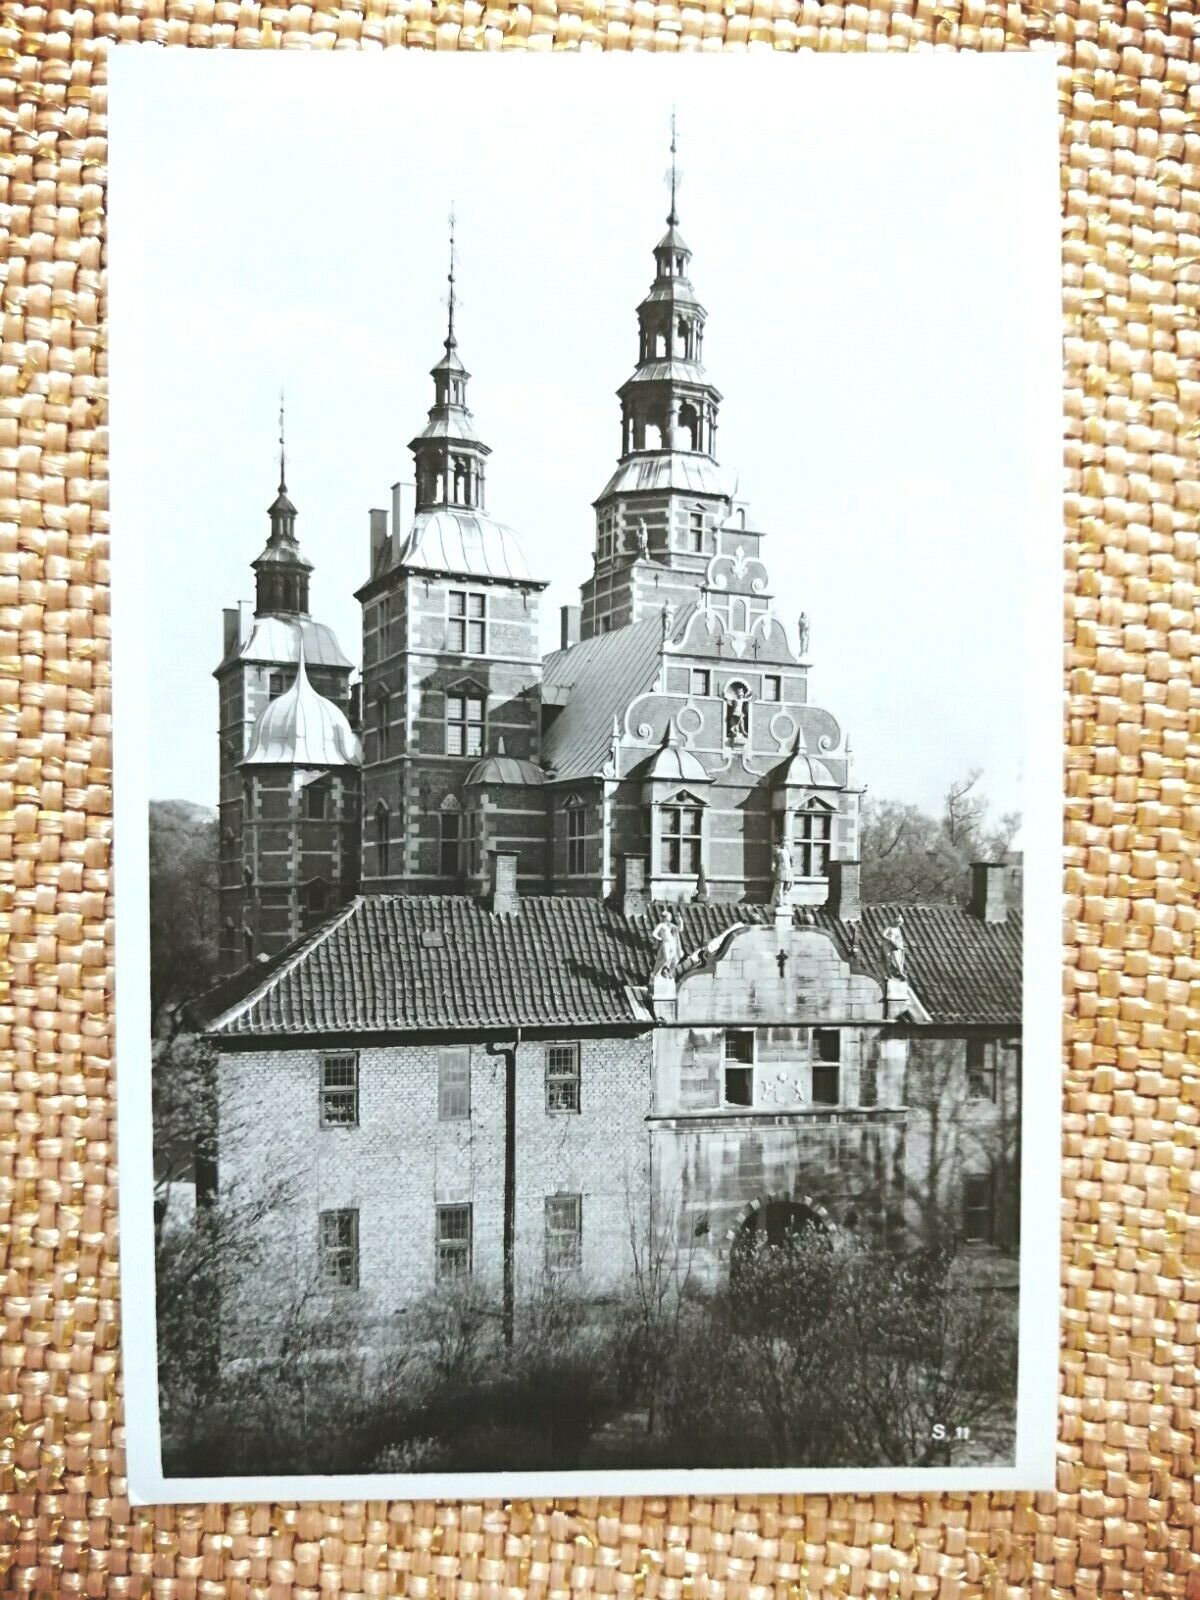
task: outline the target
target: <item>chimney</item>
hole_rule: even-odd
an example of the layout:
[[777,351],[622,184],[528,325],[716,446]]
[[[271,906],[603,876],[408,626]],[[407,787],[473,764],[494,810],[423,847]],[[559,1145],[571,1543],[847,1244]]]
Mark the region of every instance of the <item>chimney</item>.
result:
[[859,861],[843,861],[829,862],[830,887],[828,906],[833,915],[844,921],[857,922],[861,917],[861,865]]
[[401,537],[404,524],[402,514],[402,489],[405,485],[398,480],[391,487],[391,522],[392,532],[398,543]]
[[238,605],[239,645],[244,644],[249,638],[253,624],[253,604],[249,601],[243,600]]
[[223,608],[223,656],[229,656],[237,649],[241,642],[240,635],[240,608],[235,606],[231,608]]
[[369,571],[372,576],[382,569],[388,538],[388,513],[386,509],[373,508],[369,512],[370,530]]
[[581,605],[564,605],[560,608],[561,630],[561,649],[566,650],[579,643],[581,634]]
[[970,910],[973,915],[988,923],[1003,923],[1007,917],[1007,902],[1006,877],[1009,869],[1004,862],[976,862],[971,865],[972,878]]
[[646,867],[644,858],[629,854],[622,856],[623,870],[623,914],[627,917],[644,916],[649,910],[645,879]]
[[519,909],[519,898],[517,882],[518,857],[516,852],[491,851],[492,864],[490,906],[493,915],[516,915]]

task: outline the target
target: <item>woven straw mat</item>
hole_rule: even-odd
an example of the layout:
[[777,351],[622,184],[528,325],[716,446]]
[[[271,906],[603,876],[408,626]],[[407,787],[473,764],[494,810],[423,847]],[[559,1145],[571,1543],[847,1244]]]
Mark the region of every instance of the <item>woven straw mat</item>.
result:
[[[1195,906],[1200,815],[1200,624],[1196,602],[1200,345],[1200,20],[1188,0],[1073,0],[1058,13],[1016,3],[820,5],[814,0],[444,0],[345,0],[286,8],[226,0],[130,0],[60,9],[0,0],[0,192],[4,274],[0,398],[0,1208],[5,1268],[0,1335],[0,1580],[3,1595],[293,1600],[410,1595],[426,1600],[517,1600],[578,1592],[640,1600],[809,1600],[809,1596],[1200,1596],[1200,1526],[1192,1486],[1200,1433],[1196,1329],[1200,1296],[1200,998]],[[1057,51],[1061,116],[1065,347],[1066,760],[1064,1345],[1057,1494],[884,1495],[131,1509],[126,1498],[118,1350],[111,931],[105,278],[106,51],[118,39],[187,47],[734,50],[1037,49]]]

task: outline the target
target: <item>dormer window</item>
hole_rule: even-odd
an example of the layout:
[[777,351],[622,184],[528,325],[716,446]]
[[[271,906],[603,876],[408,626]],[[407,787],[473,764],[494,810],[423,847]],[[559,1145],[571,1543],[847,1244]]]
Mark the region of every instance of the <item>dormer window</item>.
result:
[[661,816],[662,869],[666,874],[693,876],[699,873],[702,855],[703,810],[699,804],[688,803],[688,797],[684,796],[678,802],[662,806]]
[[815,798],[809,801],[796,813],[793,843],[796,872],[802,877],[818,878],[827,876],[832,837],[833,807]]

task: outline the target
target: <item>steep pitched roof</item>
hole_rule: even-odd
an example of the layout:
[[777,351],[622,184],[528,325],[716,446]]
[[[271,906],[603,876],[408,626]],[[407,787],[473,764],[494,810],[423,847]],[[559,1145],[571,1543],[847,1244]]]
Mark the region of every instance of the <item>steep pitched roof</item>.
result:
[[[496,916],[471,896],[375,896],[359,897],[324,925],[263,965],[251,968],[213,992],[195,1020],[217,1038],[293,1037],[307,1033],[372,1034],[425,1030],[551,1026],[648,1026],[651,1020],[641,995],[655,955],[650,932],[658,912],[631,918],[599,900],[548,896],[523,897],[516,916]],[[828,931],[854,969],[884,980],[882,930],[903,913],[909,979],[934,1023],[1019,1024],[1021,1016],[1021,917],[1012,912],[1004,923],[984,923],[960,907],[864,907],[861,924],[844,923],[818,907],[811,913],[813,925]],[[696,950],[738,922],[763,926],[773,921],[770,906],[723,904],[682,906],[684,952]]]
[[547,730],[542,743],[542,764],[558,778],[580,778],[598,774],[606,761],[610,747],[614,715],[622,719],[630,702],[653,687],[658,671],[663,634],[662,616],[656,615],[634,624],[606,633],[546,656],[543,666],[543,686],[549,688],[556,704],[564,693],[565,701]]

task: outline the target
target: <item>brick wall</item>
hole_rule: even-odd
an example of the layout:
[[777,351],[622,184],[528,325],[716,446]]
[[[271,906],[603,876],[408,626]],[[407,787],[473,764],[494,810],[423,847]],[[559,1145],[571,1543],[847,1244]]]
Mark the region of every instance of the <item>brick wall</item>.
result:
[[[319,1214],[327,1210],[358,1210],[359,1290],[312,1296],[317,1310],[349,1301],[367,1318],[387,1318],[436,1288],[438,1205],[472,1206],[473,1277],[499,1291],[503,1264],[505,1063],[476,1042],[470,1051],[470,1117],[439,1121],[438,1045],[375,1046],[359,1051],[359,1122],[355,1127],[323,1128],[320,1124],[320,1052],[300,1049],[224,1053],[218,1063],[220,1194],[234,1207],[286,1185],[273,1212],[255,1230],[262,1259],[254,1269],[254,1296],[285,1297],[317,1282]],[[522,1043],[517,1060],[515,1270],[519,1288],[540,1280],[545,1264],[545,1201],[554,1194],[581,1196],[583,1281],[596,1288],[623,1277],[629,1262],[630,1212],[646,1214],[649,1179],[650,1036],[580,1041],[580,1111],[547,1110],[544,1044]]]

